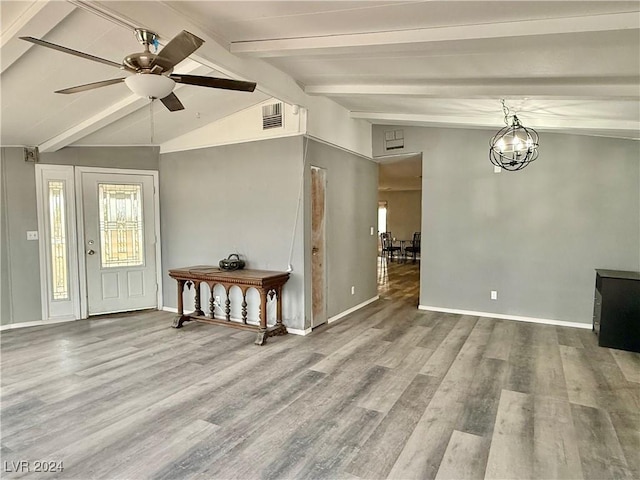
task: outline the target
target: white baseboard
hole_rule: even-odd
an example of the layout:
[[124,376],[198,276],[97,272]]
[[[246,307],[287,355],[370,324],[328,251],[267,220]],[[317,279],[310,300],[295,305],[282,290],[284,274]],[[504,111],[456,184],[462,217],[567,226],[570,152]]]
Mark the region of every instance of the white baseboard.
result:
[[304,329],[295,329],[288,327],[287,328],[287,332],[291,334],[296,335],[304,336],[308,335],[312,332],[312,328]]
[[[287,332],[292,334],[295,335],[299,335],[303,336],[307,335],[311,333],[311,328],[307,329],[304,330],[287,327]],[[178,312],[177,308],[164,306],[161,310],[177,314]],[[238,319],[234,319],[232,320],[240,321],[242,321]]]
[[369,299],[363,302],[328,319],[326,323],[331,323],[336,321],[374,302],[378,300],[380,296],[376,295],[376,296]]
[[0,331],[22,328],[38,326],[45,326],[76,321],[81,319],[71,318],[65,319],[59,319],[46,321],[42,320],[37,321],[25,322],[9,324],[0,326]]
[[522,316],[501,314],[486,312],[481,312],[447,308],[430,306],[423,305],[419,305],[417,309],[421,310],[455,314],[476,316],[500,319],[526,322],[559,326],[578,328],[589,329],[593,328],[591,324],[565,321]]

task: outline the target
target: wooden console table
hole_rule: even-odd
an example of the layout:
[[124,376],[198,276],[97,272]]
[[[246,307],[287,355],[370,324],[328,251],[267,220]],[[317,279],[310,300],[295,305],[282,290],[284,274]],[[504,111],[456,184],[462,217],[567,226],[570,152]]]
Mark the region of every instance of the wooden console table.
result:
[[[289,273],[285,272],[254,270],[247,270],[225,271],[213,266],[194,266],[170,270],[168,275],[178,281],[178,315],[171,325],[175,328],[181,328],[184,322],[192,320],[212,324],[257,331],[256,345],[264,345],[267,337],[287,334],[286,328],[282,322],[282,289],[289,277]],[[247,324],[247,310],[246,293],[251,288],[255,288],[260,296],[260,325],[253,325]],[[230,315],[230,290],[232,286],[238,286],[242,293],[242,321],[232,321]],[[216,319],[214,313],[215,304],[213,290],[216,285],[221,285],[225,288],[226,296],[225,308],[226,320]],[[195,297],[195,311],[190,314],[184,314],[183,295],[185,284],[189,289],[193,284]],[[277,299],[276,322],[274,326],[267,328],[267,297]],[[200,304],[200,286],[203,282],[208,286],[211,293],[209,305],[209,314],[205,315]]]

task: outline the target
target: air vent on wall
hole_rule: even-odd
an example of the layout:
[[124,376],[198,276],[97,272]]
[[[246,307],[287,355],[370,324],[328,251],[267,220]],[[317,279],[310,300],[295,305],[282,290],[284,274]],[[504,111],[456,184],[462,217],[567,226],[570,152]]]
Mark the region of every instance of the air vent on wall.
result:
[[263,126],[263,130],[282,127],[283,126],[282,103],[274,103],[276,104],[264,105],[262,108]]
[[404,139],[403,130],[395,130],[393,131],[385,131],[385,148],[387,151],[391,150],[400,149],[404,148]]

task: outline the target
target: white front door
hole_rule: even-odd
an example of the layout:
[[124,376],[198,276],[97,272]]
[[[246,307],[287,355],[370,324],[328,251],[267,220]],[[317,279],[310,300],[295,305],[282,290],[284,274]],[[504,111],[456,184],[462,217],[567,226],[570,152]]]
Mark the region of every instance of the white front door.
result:
[[135,310],[157,307],[156,240],[154,178],[152,174],[140,174],[93,172],[82,171],[81,176],[84,255],[86,269],[87,313],[91,315]]

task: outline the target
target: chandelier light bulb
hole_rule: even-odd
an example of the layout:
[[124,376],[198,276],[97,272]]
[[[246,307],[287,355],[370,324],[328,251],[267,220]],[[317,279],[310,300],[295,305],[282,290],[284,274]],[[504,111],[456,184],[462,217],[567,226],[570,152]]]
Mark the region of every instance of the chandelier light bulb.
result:
[[516,136],[515,149],[519,153],[522,151],[523,147],[522,141],[518,138]]

